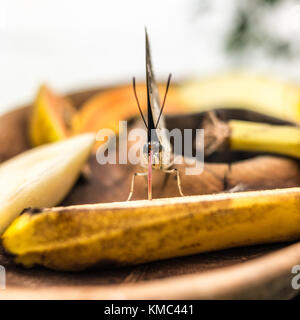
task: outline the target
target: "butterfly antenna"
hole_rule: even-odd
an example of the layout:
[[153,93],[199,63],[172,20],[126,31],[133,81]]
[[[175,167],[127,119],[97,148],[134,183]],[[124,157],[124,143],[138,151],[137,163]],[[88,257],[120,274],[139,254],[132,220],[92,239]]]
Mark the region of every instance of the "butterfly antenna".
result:
[[164,97],[163,102],[159,115],[157,122],[155,127],[157,128],[160,119],[165,105],[166,98],[168,91],[172,74],[170,73],[168,77],[166,88],[166,89]]
[[148,127],[146,123],[145,119],[140,106],[138,98],[136,91],[136,88],[135,77],[133,77],[133,88],[135,97],[140,113],[144,123],[147,129],[148,129]]

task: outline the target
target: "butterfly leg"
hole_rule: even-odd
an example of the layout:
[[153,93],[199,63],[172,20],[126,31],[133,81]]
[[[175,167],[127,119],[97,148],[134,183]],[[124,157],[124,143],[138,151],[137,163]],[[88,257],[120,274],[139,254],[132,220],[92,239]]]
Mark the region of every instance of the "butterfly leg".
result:
[[181,184],[180,175],[178,169],[174,168],[173,169],[165,170],[163,170],[163,172],[171,174],[176,174],[177,180],[178,189],[181,196],[185,196],[184,195],[181,188]]
[[134,173],[132,177],[130,191],[127,201],[130,201],[132,197],[134,189],[134,184],[136,175],[137,176],[147,176],[148,174],[148,172],[144,172],[140,173]]

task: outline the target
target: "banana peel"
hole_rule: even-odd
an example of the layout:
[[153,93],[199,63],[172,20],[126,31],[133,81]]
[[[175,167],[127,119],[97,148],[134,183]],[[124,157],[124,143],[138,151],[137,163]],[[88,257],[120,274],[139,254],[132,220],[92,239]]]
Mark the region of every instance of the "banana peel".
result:
[[298,85],[281,81],[270,77],[258,75],[243,71],[235,71],[216,75],[199,80],[190,81],[185,83],[178,88],[178,97],[181,102],[187,105],[187,108],[199,112],[210,110],[216,108],[232,108],[245,109],[265,114],[277,118],[293,122],[300,123],[300,88]]
[[73,185],[89,155],[94,142],[94,134],[85,134],[59,142],[50,144],[31,149],[5,162],[0,165],[0,201],[1,205],[0,210],[0,235],[20,213],[25,208],[32,206],[53,206],[60,202],[66,195]]
[[29,134],[29,139],[32,146],[38,146],[43,144],[62,140],[71,135],[71,121],[75,113],[75,110],[69,100],[53,92],[50,88],[45,85],[42,85],[39,90],[36,98],[31,110],[31,113],[29,119],[29,126],[28,130]]
[[95,266],[119,266],[137,264],[158,260],[241,246],[295,240],[300,238],[300,188],[288,188],[271,190],[196,196],[139,201],[63,207],[26,211],[7,229],[2,238],[3,246],[8,253],[14,256],[15,262],[26,267],[40,265],[57,270],[80,270]]

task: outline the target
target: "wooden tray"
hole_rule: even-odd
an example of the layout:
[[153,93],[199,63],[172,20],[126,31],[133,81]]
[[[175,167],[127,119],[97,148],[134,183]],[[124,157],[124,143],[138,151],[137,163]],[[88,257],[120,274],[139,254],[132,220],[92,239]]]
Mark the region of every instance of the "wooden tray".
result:
[[[160,261],[132,267],[113,269],[95,269],[79,273],[57,272],[41,268],[25,269],[14,265],[0,247],[0,264],[6,268],[6,290],[0,290],[0,299],[261,299],[265,298],[286,299],[296,296],[299,292],[291,287],[292,275],[291,270],[293,266],[300,263],[300,243],[282,243],[239,248]],[[116,170],[116,174],[111,175],[115,170],[110,170],[109,174],[103,169],[95,168],[92,157],[90,161],[94,175],[90,182],[79,181],[64,201],[63,205],[72,204],[113,201],[125,199],[128,192],[129,184],[121,182],[132,172]],[[0,161],[6,160],[30,147],[27,140],[26,133],[28,110],[28,105],[0,117]],[[80,106],[84,101],[99,89],[95,89],[70,95],[76,106]],[[299,185],[300,181],[285,181],[278,187],[286,187]]]

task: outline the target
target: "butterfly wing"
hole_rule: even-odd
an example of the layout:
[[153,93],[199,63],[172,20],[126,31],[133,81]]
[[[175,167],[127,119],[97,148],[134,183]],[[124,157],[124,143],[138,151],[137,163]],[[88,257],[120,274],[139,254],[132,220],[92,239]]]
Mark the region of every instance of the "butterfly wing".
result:
[[[163,114],[160,117],[158,125],[157,122],[160,114],[160,110],[161,106],[160,101],[158,88],[155,79],[152,66],[150,48],[149,40],[148,35],[145,29],[146,39],[146,77],[147,89],[148,123],[148,129],[157,129],[156,132],[156,136],[162,146],[164,151],[162,155],[162,160],[164,164],[169,161],[165,158],[170,156],[166,153],[169,153],[171,149],[170,142],[165,131],[165,122]],[[148,132],[148,142],[149,140],[149,130]],[[155,124],[158,126],[155,128]]]

